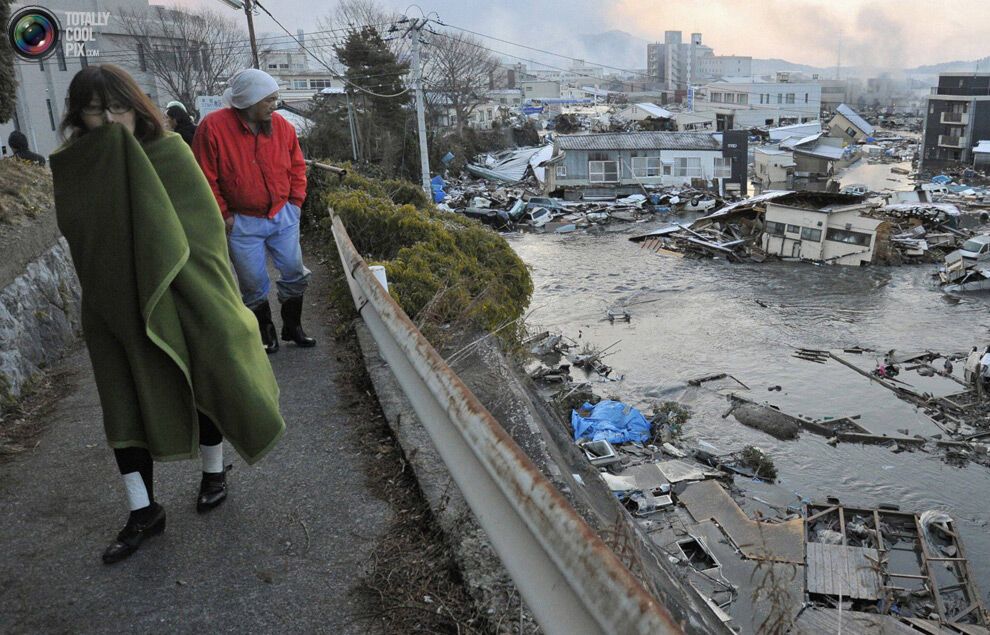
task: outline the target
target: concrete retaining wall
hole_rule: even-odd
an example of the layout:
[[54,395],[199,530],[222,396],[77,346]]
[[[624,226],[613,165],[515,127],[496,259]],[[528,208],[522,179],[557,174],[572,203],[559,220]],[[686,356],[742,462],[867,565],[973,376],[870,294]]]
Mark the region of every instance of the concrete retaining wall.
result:
[[80,336],[80,289],[66,241],[58,235],[53,209],[30,225],[5,228],[0,238],[0,252],[3,256],[0,266],[0,413],[7,409],[47,367],[61,357],[66,348],[72,345]]

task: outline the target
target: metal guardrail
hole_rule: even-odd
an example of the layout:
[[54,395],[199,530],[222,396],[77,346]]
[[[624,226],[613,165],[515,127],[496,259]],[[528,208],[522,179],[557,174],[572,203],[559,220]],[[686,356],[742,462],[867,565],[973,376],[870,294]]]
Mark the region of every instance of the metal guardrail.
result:
[[395,301],[385,291],[355,249],[340,218],[334,216],[332,229],[354,302],[376,342],[378,348],[427,431],[457,485],[534,616],[545,632],[575,635],[586,633],[651,634],[683,632],[668,610],[651,595],[546,478],[438,354]]

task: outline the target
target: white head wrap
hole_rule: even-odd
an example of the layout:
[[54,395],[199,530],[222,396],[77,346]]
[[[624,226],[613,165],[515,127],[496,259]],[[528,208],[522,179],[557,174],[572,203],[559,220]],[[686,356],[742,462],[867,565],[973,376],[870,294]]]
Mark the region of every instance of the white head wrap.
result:
[[229,81],[229,86],[223,94],[223,99],[226,104],[235,108],[242,109],[248,108],[256,104],[266,97],[278,91],[279,87],[275,79],[265,72],[257,69],[250,68],[239,71],[233,75]]

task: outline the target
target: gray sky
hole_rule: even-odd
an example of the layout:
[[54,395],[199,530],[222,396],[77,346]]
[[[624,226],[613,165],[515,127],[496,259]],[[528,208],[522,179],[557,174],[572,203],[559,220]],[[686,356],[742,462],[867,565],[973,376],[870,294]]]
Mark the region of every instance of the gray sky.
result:
[[[907,67],[956,60],[970,60],[990,55],[990,1],[984,0],[700,0],[485,0],[423,0],[417,4],[426,12],[436,11],[444,22],[508,40],[571,55],[588,57],[588,61],[627,67],[634,63],[641,68],[645,66],[645,45],[637,56],[633,47],[623,59],[592,59],[592,55],[607,55],[592,42],[589,50],[576,36],[619,30],[646,41],[662,39],[664,31],[703,32],[704,42],[715,49],[716,54],[734,54],[765,58],[774,57],[817,66],[834,66],[841,41],[842,66]],[[337,3],[308,0],[262,0],[271,12],[291,29],[317,30],[317,19],[331,12]],[[407,1],[381,0],[381,4],[394,10],[418,15],[418,10]],[[491,48],[523,57],[537,56],[500,42],[486,41]],[[232,12],[217,0],[180,0],[182,4],[195,4]],[[279,31],[264,14],[256,20],[260,31]]]

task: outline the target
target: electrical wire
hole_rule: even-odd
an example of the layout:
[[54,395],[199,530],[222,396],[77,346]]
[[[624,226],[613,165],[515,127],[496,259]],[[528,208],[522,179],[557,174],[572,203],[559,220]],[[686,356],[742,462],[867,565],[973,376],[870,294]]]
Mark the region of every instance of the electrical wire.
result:
[[256,0],[252,3],[263,11],[284,31],[307,53],[320,64],[326,68],[331,74],[337,77],[347,84],[360,91],[378,98],[395,98],[407,94],[410,90],[408,86],[398,93],[388,95],[376,93],[350,81],[327,64],[318,56],[313,53],[303,44],[283,25],[271,14],[266,7]]

